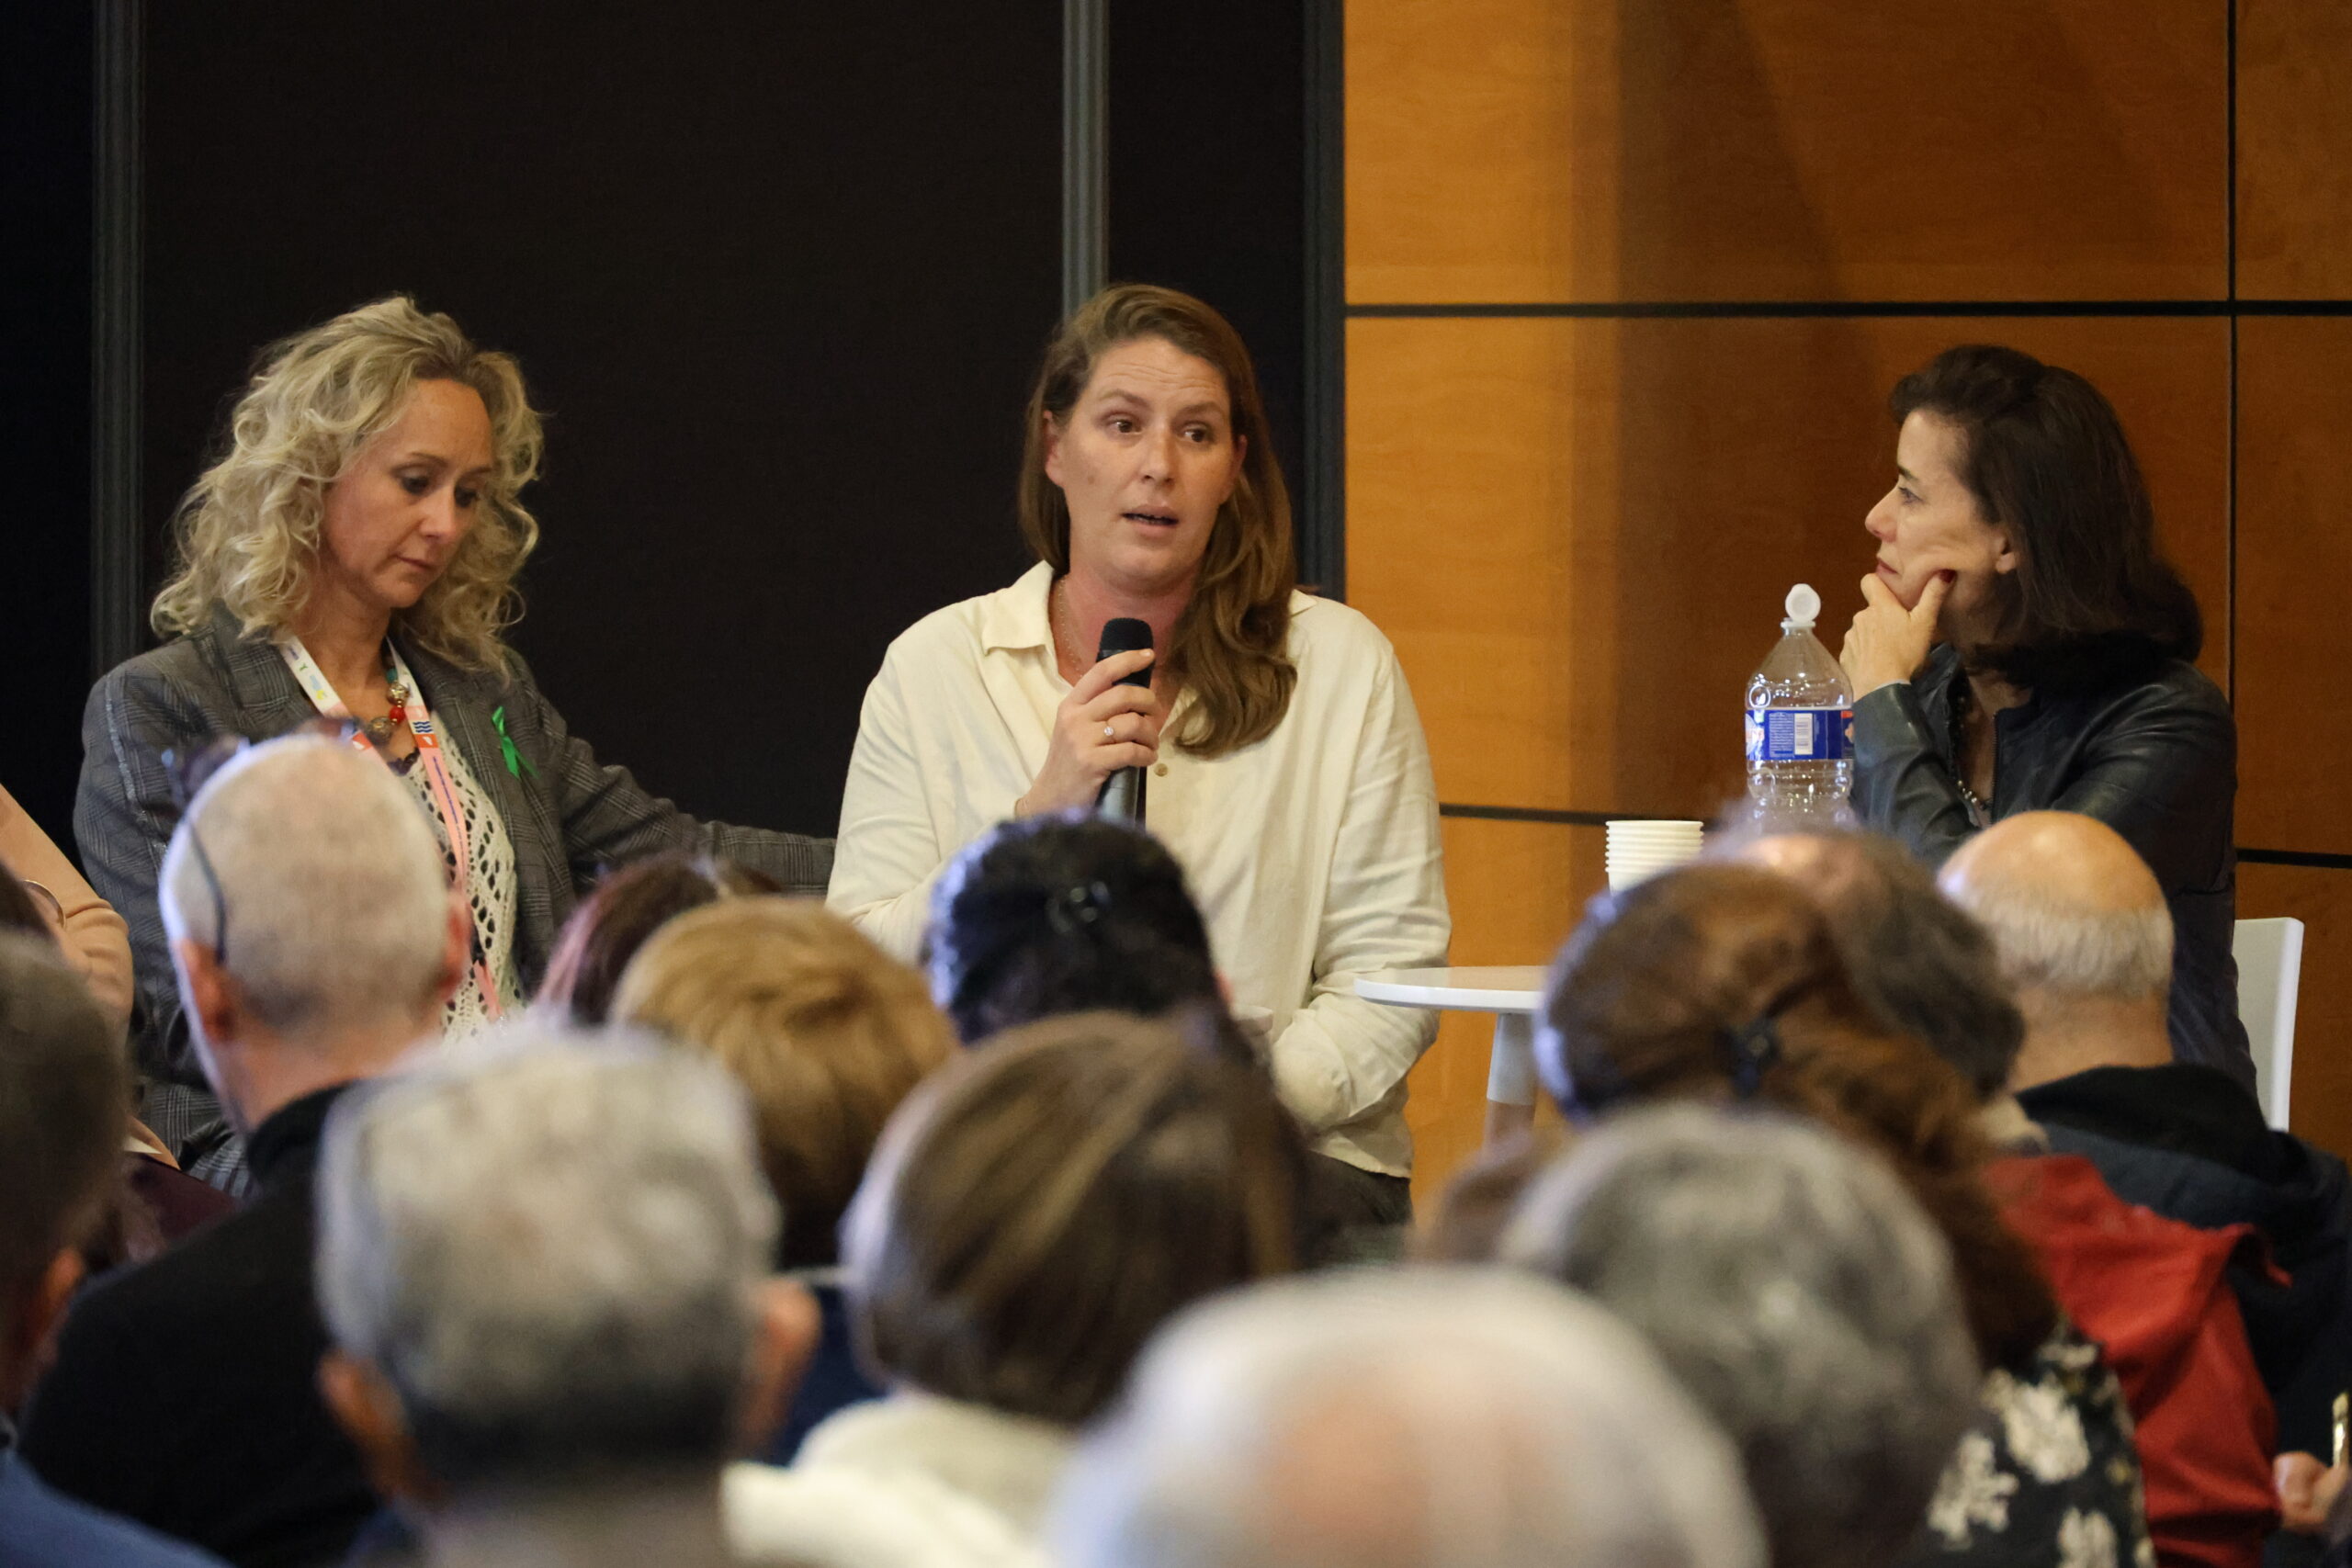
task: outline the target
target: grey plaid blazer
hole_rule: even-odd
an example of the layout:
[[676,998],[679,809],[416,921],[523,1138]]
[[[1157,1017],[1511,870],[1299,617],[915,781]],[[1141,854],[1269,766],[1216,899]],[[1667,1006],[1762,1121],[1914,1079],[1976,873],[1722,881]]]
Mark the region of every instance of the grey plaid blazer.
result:
[[[129,922],[139,1002],[134,1025],[134,1062],[151,1085],[144,1106],[152,1126],[176,1148],[204,1142],[216,1111],[187,1040],[156,896],[161,864],[177,818],[163,751],[197,747],[221,732],[267,739],[312,716],[315,710],[269,640],[242,636],[236,618],[217,607],[209,627],[125,662],[96,682],[85,709],[74,829],[90,881]],[[520,656],[511,654],[505,673],[466,671],[403,642],[402,649],[441,731],[493,795],[514,846],[517,870],[517,965],[524,986],[536,986],[563,919],[602,868],[667,849],[707,851],[769,873],[795,893],[822,896],[831,872],[832,840],[695,820],[643,789],[624,768],[603,765],[545,698]],[[506,734],[536,771],[509,772],[491,715],[503,706]]]

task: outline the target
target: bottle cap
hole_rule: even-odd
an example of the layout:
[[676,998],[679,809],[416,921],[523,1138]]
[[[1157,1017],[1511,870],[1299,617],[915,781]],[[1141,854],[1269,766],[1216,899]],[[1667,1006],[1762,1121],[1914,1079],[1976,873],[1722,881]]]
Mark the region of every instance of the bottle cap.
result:
[[1781,624],[1783,630],[1810,629],[1815,626],[1820,610],[1820,597],[1810,585],[1800,583],[1791,587],[1784,604],[1785,618]]

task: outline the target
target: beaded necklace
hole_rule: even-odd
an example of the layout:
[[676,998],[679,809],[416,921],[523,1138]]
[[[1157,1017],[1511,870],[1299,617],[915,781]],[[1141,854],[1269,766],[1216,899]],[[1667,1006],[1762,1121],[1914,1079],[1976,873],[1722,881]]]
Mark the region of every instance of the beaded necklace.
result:
[[1955,687],[1951,705],[1950,732],[1952,773],[1965,808],[1973,823],[1979,828],[1990,827],[1992,819],[1988,806],[1973,791],[1967,779],[1964,759],[1965,715],[1973,700],[1973,690],[1963,671],[1954,683]]

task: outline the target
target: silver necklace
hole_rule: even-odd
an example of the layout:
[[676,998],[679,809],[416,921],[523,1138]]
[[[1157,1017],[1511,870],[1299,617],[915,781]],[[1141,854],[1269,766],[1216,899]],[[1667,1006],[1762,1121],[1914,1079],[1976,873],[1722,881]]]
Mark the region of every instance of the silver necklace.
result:
[[1979,826],[1989,826],[1992,820],[1989,807],[1973,791],[1965,775],[1965,713],[1973,699],[1973,692],[1963,672],[1956,682],[1951,703],[1950,726],[1953,777],[1971,820]]

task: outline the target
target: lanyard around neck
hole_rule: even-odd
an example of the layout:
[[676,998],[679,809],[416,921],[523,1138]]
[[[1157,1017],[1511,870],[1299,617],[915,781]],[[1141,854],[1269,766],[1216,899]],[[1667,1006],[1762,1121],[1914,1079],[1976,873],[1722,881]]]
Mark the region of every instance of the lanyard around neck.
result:
[[[421,688],[394,644],[386,639],[387,676],[407,694],[401,707],[418,750],[417,764],[424,769],[429,795],[447,833],[453,863],[452,885],[469,923],[469,935],[485,1012],[492,1021],[502,1016],[502,1003],[474,919],[469,893],[470,838],[462,807],[447,768],[434,722]],[[298,637],[288,632],[277,643],[284,659],[315,708],[324,716],[349,721],[355,717]],[[355,729],[350,744],[360,752],[372,755],[390,771],[392,764],[361,729]]]

